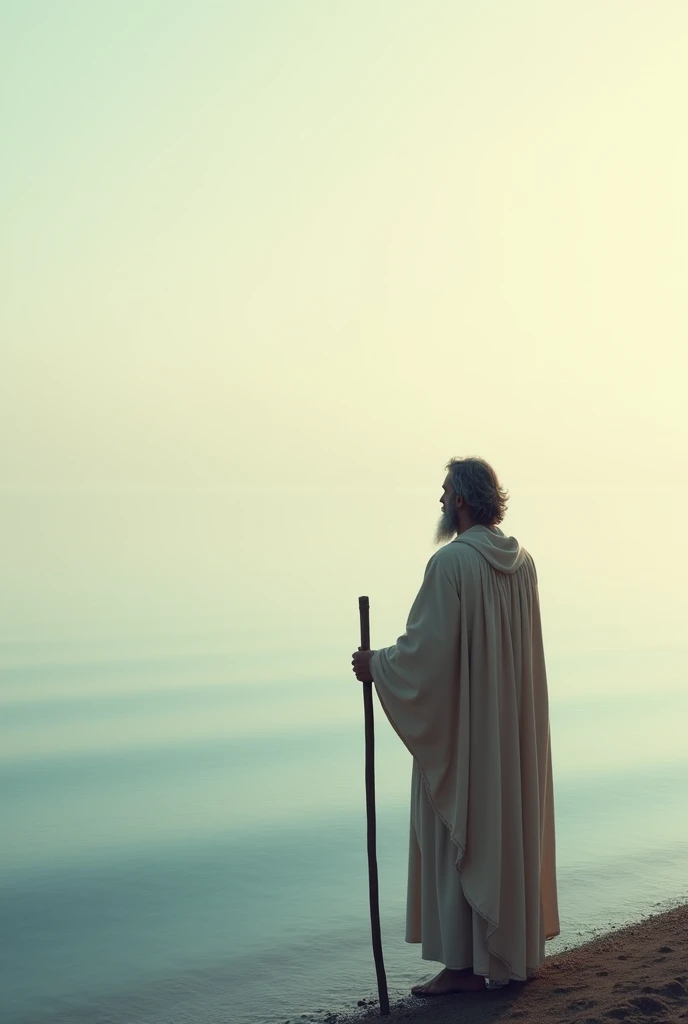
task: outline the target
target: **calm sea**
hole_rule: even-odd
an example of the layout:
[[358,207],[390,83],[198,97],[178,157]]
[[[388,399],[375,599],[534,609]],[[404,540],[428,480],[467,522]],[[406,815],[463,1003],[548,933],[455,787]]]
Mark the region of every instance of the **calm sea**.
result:
[[[2,873],[0,878],[1,1018],[4,1024],[193,1024],[281,1022],[354,1007],[375,992],[368,921],[361,696],[344,649],[318,667],[254,672],[248,658],[243,669],[227,652],[158,645],[95,644],[88,650],[64,644],[16,644],[2,644],[0,699],[0,787],[2,795]],[[550,664],[562,937],[549,947],[552,952],[688,898],[688,782],[686,652],[580,654]],[[410,760],[376,707],[379,859],[384,948],[392,995],[434,971],[403,938]]]

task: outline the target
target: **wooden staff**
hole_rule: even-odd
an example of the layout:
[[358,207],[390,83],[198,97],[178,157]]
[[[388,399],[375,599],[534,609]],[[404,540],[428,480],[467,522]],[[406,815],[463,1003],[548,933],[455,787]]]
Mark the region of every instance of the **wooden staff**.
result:
[[[382,947],[379,906],[378,878],[376,848],[375,776],[374,771],[374,727],[372,683],[364,682],[363,687],[365,730],[365,772],[367,827],[367,841],[370,912],[373,950],[377,977],[380,1011],[380,1015],[388,1015],[390,1011]],[[361,634],[361,651],[370,651],[369,602],[368,596],[361,596],[359,600],[359,607]]]

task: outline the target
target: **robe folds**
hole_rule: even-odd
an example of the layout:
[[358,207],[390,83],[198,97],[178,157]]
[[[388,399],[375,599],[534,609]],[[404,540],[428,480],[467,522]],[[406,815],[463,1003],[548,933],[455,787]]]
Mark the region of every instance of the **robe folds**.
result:
[[544,941],[559,934],[555,856],[554,808],[547,683],[536,571],[531,555],[497,527],[474,526],[438,550],[428,561],[423,582],[409,614],[406,630],[394,646],[374,652],[370,666],[378,697],[390,721],[412,755],[432,809],[452,841],[460,888],[474,916],[473,933],[485,947],[474,959],[474,971],[496,980],[527,979],[544,960]]

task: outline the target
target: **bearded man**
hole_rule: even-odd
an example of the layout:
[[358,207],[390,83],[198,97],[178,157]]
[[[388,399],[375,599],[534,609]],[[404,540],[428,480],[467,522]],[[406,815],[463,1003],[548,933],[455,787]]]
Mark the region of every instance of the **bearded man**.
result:
[[421,944],[422,958],[446,965],[434,979],[411,990],[419,997],[482,989],[532,977],[544,959],[545,940],[559,935],[555,857],[554,810],[547,684],[535,564],[529,553],[500,529],[508,496],[490,465],[480,458],[460,458],[447,463],[435,542],[444,545],[430,558],[404,633],[391,648],[353,653],[354,673],[359,680],[374,682],[378,697],[391,723],[413,757],[407,903],[406,942]]

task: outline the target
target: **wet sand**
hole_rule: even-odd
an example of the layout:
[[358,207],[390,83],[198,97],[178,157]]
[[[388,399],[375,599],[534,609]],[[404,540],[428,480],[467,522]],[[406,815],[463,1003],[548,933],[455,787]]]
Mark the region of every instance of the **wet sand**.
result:
[[[511,983],[506,989],[420,1000],[410,997],[392,1005],[392,1013],[385,1019],[392,1024],[403,1021],[412,1024],[491,1024],[497,1022],[521,1021],[525,1024],[613,1024],[616,1020],[629,1024],[670,1024],[688,1021],[688,904],[601,937],[585,945],[547,959],[536,978],[525,984]],[[324,1019],[328,1023],[349,1021],[364,1024],[381,1019],[377,1008],[368,1001],[366,1008],[351,1016],[331,1014]],[[422,962],[430,977],[438,971]]]

